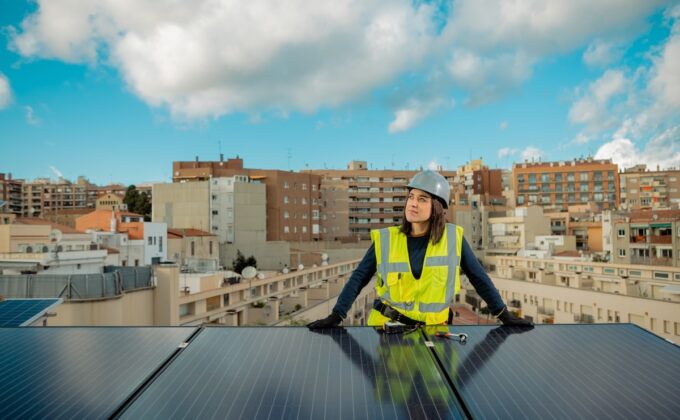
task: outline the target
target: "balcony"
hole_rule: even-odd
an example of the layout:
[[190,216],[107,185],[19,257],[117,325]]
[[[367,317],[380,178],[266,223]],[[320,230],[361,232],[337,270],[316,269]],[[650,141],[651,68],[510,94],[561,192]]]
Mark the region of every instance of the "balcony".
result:
[[630,243],[648,243],[647,237],[643,235],[638,235],[636,236],[631,236],[630,239]]
[[538,314],[550,316],[554,316],[554,308],[549,307],[539,306],[538,309]]
[[590,324],[594,323],[594,319],[592,315],[584,314],[578,315],[580,314],[575,314],[574,317],[574,321],[576,322]]
[[651,235],[649,238],[651,243],[654,244],[672,244],[672,235]]
[[651,265],[660,266],[672,266],[673,264],[673,259],[670,257],[655,257],[651,258]]

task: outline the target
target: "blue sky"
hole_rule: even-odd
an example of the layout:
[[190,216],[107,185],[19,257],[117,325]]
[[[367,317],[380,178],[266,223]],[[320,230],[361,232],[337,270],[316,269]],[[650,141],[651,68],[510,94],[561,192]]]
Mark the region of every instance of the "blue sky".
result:
[[290,0],[274,7],[269,1],[194,1],[190,2],[62,0],[27,2],[3,0],[0,9],[0,172],[11,172],[15,178],[55,177],[60,173],[71,181],[81,174],[98,184],[113,182],[132,183],[170,180],[173,160],[216,160],[221,152],[227,157],[242,156],[247,167],[288,169],[343,168],[351,160],[366,160],[375,168],[455,167],[480,156],[492,167],[506,168],[525,159],[560,160],[589,155],[612,158],[623,167],[642,162],[652,166],[680,166],[680,9],[677,1],[466,1],[444,2],[355,1],[313,2]]

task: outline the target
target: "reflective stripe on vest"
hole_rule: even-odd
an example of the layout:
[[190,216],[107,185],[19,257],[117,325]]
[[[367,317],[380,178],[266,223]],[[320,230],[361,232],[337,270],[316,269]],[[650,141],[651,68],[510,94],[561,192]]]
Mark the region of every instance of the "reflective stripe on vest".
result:
[[429,267],[436,266],[448,266],[446,297],[444,303],[421,303],[418,309],[422,312],[439,312],[448,308],[449,303],[453,299],[455,291],[455,280],[458,264],[459,266],[459,257],[457,253],[457,230],[455,225],[446,224],[447,238],[447,256],[427,257],[424,265]]
[[[441,256],[442,250],[436,251],[430,247],[440,246],[428,244],[421,278],[427,277],[429,282],[432,278],[428,268],[441,267],[446,267],[447,271],[445,288],[442,292],[443,301],[437,298],[435,302],[421,302],[422,294],[417,297],[419,307],[415,307],[416,301],[403,301],[404,296],[401,288],[396,295],[392,295],[388,281],[389,275],[404,273],[411,277],[410,266],[403,260],[408,260],[408,253],[406,244],[401,242],[398,246],[404,254],[397,257],[398,262],[390,262],[391,234],[390,228],[374,231],[373,240],[379,240],[379,255],[376,251],[377,272],[380,278],[377,287],[380,298],[391,306],[404,311],[413,311],[424,314],[429,313],[435,314],[446,311],[455,294],[460,257],[457,250],[462,244],[462,235],[458,234],[456,225],[446,224],[446,254]],[[436,256],[429,256],[430,252],[441,254]]]

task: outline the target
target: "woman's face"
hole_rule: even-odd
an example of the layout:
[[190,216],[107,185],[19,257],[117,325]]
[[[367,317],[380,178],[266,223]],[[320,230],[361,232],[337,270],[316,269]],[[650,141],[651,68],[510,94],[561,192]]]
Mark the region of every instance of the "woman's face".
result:
[[407,221],[411,223],[418,223],[427,222],[430,218],[432,211],[432,199],[429,193],[414,188],[409,191],[405,209],[405,216]]

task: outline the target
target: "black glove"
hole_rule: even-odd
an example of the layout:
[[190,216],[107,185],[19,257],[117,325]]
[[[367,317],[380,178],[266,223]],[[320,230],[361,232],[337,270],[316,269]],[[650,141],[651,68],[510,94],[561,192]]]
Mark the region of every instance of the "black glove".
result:
[[328,317],[318,320],[312,322],[306,325],[310,329],[320,329],[331,328],[336,327],[340,325],[342,321],[342,317],[339,315],[333,312]]
[[515,317],[515,315],[508,311],[507,307],[496,317],[502,322],[504,326],[513,326],[523,328],[533,328],[533,323],[522,318]]

